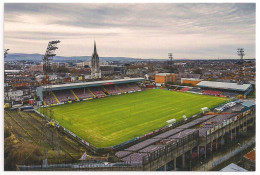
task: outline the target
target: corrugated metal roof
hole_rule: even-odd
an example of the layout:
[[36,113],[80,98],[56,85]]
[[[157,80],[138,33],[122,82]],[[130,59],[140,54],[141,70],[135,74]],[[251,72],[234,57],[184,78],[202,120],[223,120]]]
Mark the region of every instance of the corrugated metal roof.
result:
[[204,87],[220,89],[231,90],[243,91],[243,92],[247,90],[251,85],[252,84],[244,84],[240,85],[236,83],[221,82],[211,81],[201,81],[201,82],[196,85],[196,86],[200,87]]
[[[66,89],[64,88],[68,89],[69,88],[84,87],[97,86],[106,84],[110,84],[110,83],[114,84],[114,83],[116,84],[132,82],[142,81],[146,80],[143,78],[131,78],[127,79],[121,79],[113,80],[97,81],[90,82],[74,83],[63,84],[55,85],[50,85],[49,88],[51,88],[53,90]],[[42,87],[45,88],[45,86]]]
[[246,101],[242,103],[242,105],[248,107],[249,108],[255,105],[256,104],[252,101]]
[[233,172],[244,171],[242,172],[247,171],[249,171],[233,163],[232,163],[230,164],[219,171],[226,172]]

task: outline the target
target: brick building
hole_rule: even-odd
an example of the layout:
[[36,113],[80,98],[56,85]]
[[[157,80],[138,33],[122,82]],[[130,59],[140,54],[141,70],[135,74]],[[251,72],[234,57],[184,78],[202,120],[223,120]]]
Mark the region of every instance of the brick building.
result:
[[158,84],[174,83],[178,82],[177,81],[178,76],[177,74],[169,73],[159,73],[155,75],[155,83]]

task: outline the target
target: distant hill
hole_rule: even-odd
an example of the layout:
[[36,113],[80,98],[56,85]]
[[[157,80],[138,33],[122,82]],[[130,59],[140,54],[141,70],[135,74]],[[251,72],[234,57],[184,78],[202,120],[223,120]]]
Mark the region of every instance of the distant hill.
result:
[[[5,61],[17,61],[21,60],[36,61],[42,61],[43,57],[43,55],[39,54],[28,54],[18,53],[14,53],[12,54],[8,54],[6,58],[5,57]],[[165,61],[165,59],[142,59],[138,58],[120,57],[100,57],[100,60],[103,61],[121,61],[125,62],[142,61]],[[59,56],[55,56],[53,59],[54,62],[64,62],[71,61],[76,62],[89,61],[91,60],[91,56],[77,56],[67,57]]]

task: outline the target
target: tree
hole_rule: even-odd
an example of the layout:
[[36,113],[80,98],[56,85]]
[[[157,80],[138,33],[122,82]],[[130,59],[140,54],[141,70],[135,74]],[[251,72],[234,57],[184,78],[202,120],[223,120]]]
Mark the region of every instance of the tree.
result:
[[36,145],[26,141],[22,142],[22,143],[17,140],[14,135],[11,135],[11,136],[4,139],[4,169],[9,171],[16,170],[16,165],[37,164],[35,165],[39,164],[38,165],[42,163],[43,156],[43,152],[41,147],[37,146]]

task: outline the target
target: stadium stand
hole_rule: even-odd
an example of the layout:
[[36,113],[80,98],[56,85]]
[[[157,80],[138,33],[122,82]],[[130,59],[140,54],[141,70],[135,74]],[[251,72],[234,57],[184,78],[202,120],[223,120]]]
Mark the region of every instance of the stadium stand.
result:
[[133,92],[133,90],[126,84],[121,84],[117,86],[124,92]]
[[54,92],[56,96],[60,102],[66,102],[71,100],[74,101],[76,100],[75,96],[68,90],[63,90],[65,91],[56,91]]
[[100,87],[96,87],[94,88],[89,88],[92,93],[98,98],[105,97],[106,95]]
[[179,132],[183,130],[182,128],[180,129],[172,129],[168,131],[154,137],[152,138],[157,139],[164,139]]
[[182,138],[191,134],[197,131],[199,129],[186,129],[182,131],[177,134],[174,135],[167,138],[171,139],[177,139],[175,140]]
[[192,121],[180,126],[175,128],[176,129],[186,129],[191,128],[203,122],[205,122],[205,121],[210,119],[216,116],[217,115],[208,115],[204,116]]
[[216,117],[212,118],[201,124],[202,125],[204,126],[199,128],[199,133],[200,137],[204,136],[205,138],[207,130],[209,130],[209,128],[212,128],[219,124],[223,123],[223,121],[226,121],[231,118],[235,116],[237,114],[227,114],[223,115],[218,115],[218,117]]
[[205,88],[207,90],[211,89],[212,90],[216,90],[228,92],[235,92],[240,94],[241,96],[242,97],[247,96],[253,89],[253,85],[251,84],[241,84],[225,82],[207,81],[201,81],[201,82],[196,85],[196,86],[201,88],[203,89]]
[[104,87],[109,93],[110,94],[119,94],[122,92],[118,89],[119,88],[113,85],[110,86],[106,86]]
[[115,154],[115,155],[120,158],[122,158],[127,156],[131,154],[133,152],[127,151],[120,151]]
[[224,92],[220,95],[231,98],[236,98],[239,94],[240,93],[232,92]]
[[161,141],[157,143],[157,146],[161,146],[166,145],[170,143],[176,142],[176,140],[174,139],[162,139]]
[[130,84],[130,85],[134,90],[135,91],[141,91],[141,89],[138,85],[134,84]]
[[139,151],[141,153],[148,153],[153,152],[163,147],[163,145],[151,145]]
[[[99,81],[87,82],[73,83],[50,85],[48,88],[52,90],[54,93],[55,98],[51,96],[46,99],[44,99],[44,94],[47,90],[46,86],[43,86],[37,87],[36,91],[37,95],[43,103],[44,104],[54,104],[59,103],[58,100],[55,95],[57,91],[65,90],[72,94],[71,97],[74,99],[79,100],[83,100],[89,98],[101,97],[105,97],[108,91],[104,90],[104,87],[111,86],[111,85],[115,87],[115,92],[119,92],[120,91],[121,93],[128,92],[135,92],[134,88],[136,88],[136,90],[141,90],[141,88],[136,85],[133,85],[133,88],[128,86],[128,83],[133,84],[137,82],[141,82],[145,80],[144,78],[129,78],[125,79],[107,80]],[[90,87],[92,91],[93,89],[93,92],[89,90]],[[60,97],[58,98],[62,98],[64,97]],[[61,100],[64,101],[65,99]]]
[[189,90],[191,88],[185,87],[179,90],[182,92],[185,92]]
[[155,138],[153,139],[149,139],[141,142],[130,147],[124,150],[129,151],[137,151],[145,147],[147,147],[147,146],[159,141],[160,139]]
[[[189,148],[190,144],[189,140],[193,140],[194,143],[194,139],[203,138],[203,139],[209,135],[208,132],[210,130],[214,132],[218,127],[222,125],[226,125],[232,121],[236,121],[238,116],[237,112],[232,114],[208,115],[200,117],[192,121],[185,124],[164,132],[147,140],[137,143],[116,153],[116,156],[120,158],[123,162],[130,163],[142,163],[147,159],[153,156],[158,156],[160,153],[172,148],[176,148],[179,144],[181,146],[180,148],[184,149],[181,144],[186,144]],[[194,158],[198,156],[196,150],[191,153]],[[220,140],[216,141],[212,140],[212,144],[220,144]],[[230,102],[231,105],[236,102]],[[144,155],[150,155],[147,157]],[[207,148],[207,146],[204,147]],[[190,159],[185,159],[188,160]]]
[[204,90],[196,88],[192,88],[192,89],[187,90],[192,93],[198,94],[202,94]]
[[179,91],[180,90],[184,87],[182,86],[178,86],[178,87],[173,90],[175,90]]
[[74,92],[80,100],[89,98],[93,98],[93,95],[87,90],[89,89],[85,89],[85,90],[84,92],[84,88],[78,88],[80,89],[75,89],[73,90]]
[[222,92],[221,91],[209,90],[205,90],[203,93],[206,95],[210,95],[217,96],[221,95]]
[[53,96],[52,95],[48,95],[45,100],[45,102],[47,105],[56,104],[57,104],[57,102]]
[[131,163],[141,163],[143,159],[143,157],[147,155],[147,153],[133,153],[128,156],[122,159],[124,162]]

